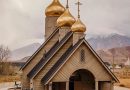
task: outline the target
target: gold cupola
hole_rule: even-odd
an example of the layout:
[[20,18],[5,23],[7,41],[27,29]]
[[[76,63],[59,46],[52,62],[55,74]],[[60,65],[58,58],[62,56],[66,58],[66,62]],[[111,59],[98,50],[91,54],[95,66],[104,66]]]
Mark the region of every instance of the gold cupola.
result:
[[86,31],[86,27],[82,22],[79,17],[73,25],[72,24],[71,30],[74,32],[85,32]]
[[53,2],[46,8],[45,12],[46,16],[61,16],[61,14],[63,14],[65,10],[64,6],[62,6],[60,2],[58,1],[60,0],[53,0]]
[[65,26],[70,27],[75,23],[75,19],[72,15],[69,10],[68,4],[68,0],[67,1],[66,10],[65,11],[57,20],[57,25],[60,27],[65,27],[63,26],[67,27]]
[[81,5],[81,2],[80,4],[79,0],[78,1],[78,4],[77,2],[78,8],[78,18],[74,24],[72,25],[71,30],[74,32],[85,32],[86,31],[86,27],[82,22],[80,19],[80,14],[79,13],[80,9],[79,11],[79,5]]

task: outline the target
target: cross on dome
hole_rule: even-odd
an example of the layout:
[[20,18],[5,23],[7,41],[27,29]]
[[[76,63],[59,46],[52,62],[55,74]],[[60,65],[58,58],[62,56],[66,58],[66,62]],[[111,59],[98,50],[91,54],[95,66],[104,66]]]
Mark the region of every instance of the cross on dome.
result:
[[82,3],[78,0],[76,4],[78,7],[78,18],[74,24],[72,25],[71,30],[74,32],[85,32],[86,31],[86,27],[82,22],[80,19],[80,5],[82,5]]

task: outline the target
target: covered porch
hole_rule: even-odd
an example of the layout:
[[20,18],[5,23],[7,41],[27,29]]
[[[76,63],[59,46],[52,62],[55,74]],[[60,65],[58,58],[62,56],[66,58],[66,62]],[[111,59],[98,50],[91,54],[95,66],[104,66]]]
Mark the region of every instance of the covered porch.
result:
[[94,75],[90,72],[84,69],[80,69],[80,70],[75,71],[70,77],[69,81],[59,82],[51,82],[45,86],[45,90],[113,90],[113,83],[109,81],[99,81],[95,79]]

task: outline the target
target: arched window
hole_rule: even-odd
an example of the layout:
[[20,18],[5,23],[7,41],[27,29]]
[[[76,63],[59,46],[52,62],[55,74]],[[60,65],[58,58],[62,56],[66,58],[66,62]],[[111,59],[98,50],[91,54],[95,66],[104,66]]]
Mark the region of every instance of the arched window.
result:
[[82,49],[81,48],[80,55],[81,62],[84,62],[85,60],[85,51]]

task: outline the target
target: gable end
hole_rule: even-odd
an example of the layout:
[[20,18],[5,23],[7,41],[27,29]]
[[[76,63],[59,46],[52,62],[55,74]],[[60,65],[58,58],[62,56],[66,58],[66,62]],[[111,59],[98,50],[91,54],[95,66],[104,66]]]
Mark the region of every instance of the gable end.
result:
[[[100,57],[98,55],[92,48],[89,44],[85,39],[80,40],[74,47],[76,47],[72,49],[74,50],[70,51],[71,52],[67,54],[69,55],[65,55],[68,57],[62,60],[62,59],[58,59],[60,60],[56,62],[59,63],[60,61],[60,64],[59,65],[55,65],[49,70],[51,71],[47,71],[49,72],[43,77],[41,81],[45,84],[47,84],[55,75],[60,69],[67,61],[71,56],[77,49],[82,43],[86,43],[84,44],[87,45],[87,46],[96,57],[100,62],[102,65],[108,72],[113,78],[115,81],[115,82],[119,82],[119,81],[116,77],[109,69],[104,63]],[[62,61],[62,64],[61,62]]]

